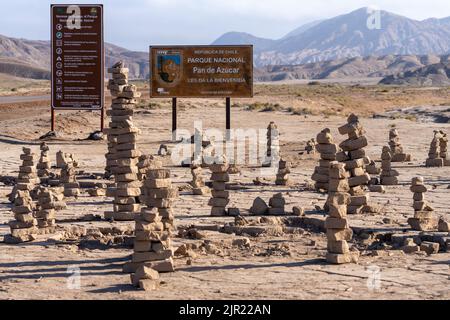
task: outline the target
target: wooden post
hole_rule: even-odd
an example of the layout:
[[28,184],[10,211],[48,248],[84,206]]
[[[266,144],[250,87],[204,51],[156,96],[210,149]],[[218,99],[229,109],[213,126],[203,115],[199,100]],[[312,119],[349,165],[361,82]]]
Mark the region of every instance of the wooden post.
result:
[[105,111],[103,107],[100,111],[101,113],[101,117],[100,130],[102,133],[104,129]]
[[232,98],[228,97],[226,99],[226,134],[227,140],[230,140],[231,134],[230,129],[231,131],[231,99]]
[[177,139],[176,133],[177,127],[177,98],[172,98],[172,141],[174,141],[174,143]]
[[51,109],[51,131],[55,131],[55,111],[53,107]]

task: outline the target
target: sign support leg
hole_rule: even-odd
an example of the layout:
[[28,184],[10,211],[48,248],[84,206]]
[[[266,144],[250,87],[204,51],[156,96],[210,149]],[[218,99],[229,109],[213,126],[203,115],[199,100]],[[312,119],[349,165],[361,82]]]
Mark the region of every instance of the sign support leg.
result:
[[100,127],[100,131],[103,132],[104,128],[105,112],[103,107],[100,112],[101,112],[101,118]]
[[231,99],[232,98],[228,97],[226,99],[226,134],[227,140],[230,140],[231,134],[230,129],[231,131]]
[[54,132],[55,130],[55,112],[54,108],[51,108],[51,131]]
[[177,127],[177,98],[172,98],[172,140],[174,143],[177,139],[176,133]]

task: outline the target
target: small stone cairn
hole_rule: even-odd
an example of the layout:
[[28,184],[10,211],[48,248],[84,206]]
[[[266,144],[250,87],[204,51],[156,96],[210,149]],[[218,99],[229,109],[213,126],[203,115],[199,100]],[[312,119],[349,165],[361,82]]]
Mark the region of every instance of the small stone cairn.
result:
[[438,223],[438,219],[434,216],[433,212],[434,210],[425,199],[425,194],[427,191],[427,187],[425,186],[423,177],[416,177],[412,179],[412,184],[410,188],[411,192],[413,192],[413,199],[414,217],[408,219],[408,223],[413,230],[422,231],[432,231],[437,229]]
[[333,161],[330,165],[330,178],[329,183],[327,205],[329,209],[325,224],[327,239],[327,253],[326,258],[327,262],[334,264],[342,264],[346,263],[357,262],[359,258],[359,251],[350,251],[348,243],[352,238],[353,234],[352,229],[349,227],[347,217],[347,207],[350,202],[350,188],[347,177],[349,177],[344,164]]
[[208,204],[211,208],[211,216],[223,216],[228,214],[226,208],[229,203],[229,191],[226,190],[227,184],[230,180],[230,177],[228,171],[229,166],[225,157],[221,157],[220,159],[216,159],[209,167],[212,173],[211,178],[212,184],[212,188],[211,192],[212,198],[210,199]]
[[359,121],[359,119],[356,115],[352,114],[347,118],[347,124],[339,128],[340,135],[348,135],[348,138],[339,145],[343,151],[338,153],[336,157],[338,161],[344,163],[346,169],[350,175],[348,179],[350,190],[351,201],[348,207],[348,214],[356,214],[361,213],[363,209],[368,208],[369,195],[365,192],[364,187],[371,179],[370,175],[366,172],[365,167],[371,161],[366,156],[364,148],[368,145],[365,135],[365,131]]
[[382,148],[381,163],[381,174],[380,181],[381,185],[398,185],[398,179],[399,173],[396,169],[392,169],[392,156],[390,148],[386,146]]
[[389,135],[389,146],[392,157],[391,161],[394,162],[404,162],[411,161],[411,155],[409,154],[405,154],[402,146],[400,142],[399,134],[397,129],[394,128],[390,130]]
[[336,154],[339,150],[338,146],[333,143],[333,138],[330,129],[326,128],[319,133],[316,138],[317,142],[316,149],[320,154],[319,166],[315,167],[314,173],[312,176],[312,180],[315,181],[315,187],[317,191],[323,190],[327,191],[329,183],[329,173],[330,163],[336,160]]

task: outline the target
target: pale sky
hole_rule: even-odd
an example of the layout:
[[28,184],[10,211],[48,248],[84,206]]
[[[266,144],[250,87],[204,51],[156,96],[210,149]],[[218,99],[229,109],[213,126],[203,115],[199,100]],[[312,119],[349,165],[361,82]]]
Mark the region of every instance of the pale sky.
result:
[[[224,33],[230,31],[248,32],[256,36],[277,39],[303,24],[320,19],[328,18],[368,6],[376,6],[383,10],[420,20],[432,17],[442,18],[450,15],[450,0],[321,0],[153,0],[121,0],[89,1],[77,0],[72,3],[103,3],[105,8],[105,35],[106,41],[132,50],[147,51],[150,44],[209,44]],[[71,3],[69,1],[25,0],[3,0],[1,4],[2,14],[0,21],[0,34],[12,37],[40,40],[49,40],[50,21],[50,3]]]

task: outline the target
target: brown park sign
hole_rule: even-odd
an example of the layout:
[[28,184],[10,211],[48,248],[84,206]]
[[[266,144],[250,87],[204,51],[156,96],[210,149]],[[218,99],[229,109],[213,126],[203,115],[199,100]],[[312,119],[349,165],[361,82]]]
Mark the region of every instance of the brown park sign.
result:
[[104,51],[103,28],[103,6],[96,4],[91,5],[51,5],[52,59],[52,109],[91,110],[104,109]]
[[253,46],[150,46],[151,77],[150,94],[151,98],[188,98],[192,97],[203,98],[219,97],[244,98],[253,96]]

